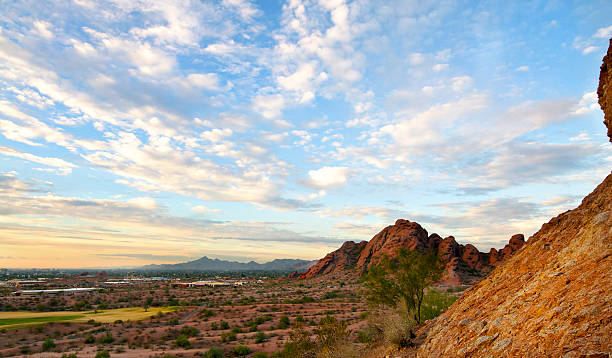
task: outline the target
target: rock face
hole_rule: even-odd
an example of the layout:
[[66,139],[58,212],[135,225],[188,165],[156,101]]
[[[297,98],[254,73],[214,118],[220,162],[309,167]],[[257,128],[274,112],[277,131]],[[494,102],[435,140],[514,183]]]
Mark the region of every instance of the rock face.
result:
[[493,267],[509,257],[522,246],[524,240],[522,235],[514,235],[507,246],[498,252],[492,249],[495,254],[494,259],[490,259],[491,253],[481,253],[472,245],[459,245],[452,236],[443,239],[435,233],[428,236],[427,231],[416,222],[400,219],[395,224],[385,228],[368,242],[355,243],[351,241],[345,242],[341,248],[327,255],[307,271],[300,275],[299,278],[309,278],[330,273],[352,270],[362,273],[377,263],[386,255],[393,258],[399,248],[406,248],[411,250],[420,249],[424,250],[431,249],[436,250],[446,265],[446,269],[441,282],[456,285],[477,280],[491,271]]
[[[497,268],[485,279],[469,290],[444,313],[428,325],[429,331],[417,354],[419,357],[609,357],[612,350],[612,173],[575,209],[561,214],[542,226],[518,252]],[[611,95],[612,42],[602,65],[598,92],[600,105],[604,111],[609,135],[611,134],[612,106]],[[520,245],[521,237],[510,241],[510,250]],[[492,260],[499,258],[505,249],[490,255]]]
[[328,254],[308,270],[299,276],[301,278],[309,278],[324,274],[325,274],[347,270],[354,267],[359,257],[359,255],[368,242],[364,241],[357,243],[351,241],[347,241],[339,249]]
[[596,353],[612,353],[612,208],[612,174],[593,193],[586,197],[578,208],[560,215],[544,225],[517,253],[496,269],[486,278],[464,294],[458,301],[432,323],[427,337],[417,353],[420,357],[597,357]]
[[400,219],[396,221],[395,225],[389,226],[373,237],[367,244],[361,253],[357,261],[357,267],[364,269],[376,264],[381,260],[384,255],[393,256],[399,248],[407,248],[411,250],[429,248],[428,234],[426,230],[421,227],[418,223]]
[[611,38],[609,47],[607,53],[603,59],[599,80],[599,85],[597,91],[600,106],[604,112],[605,120],[604,118],[604,123],[608,129],[607,133],[612,142],[612,38]]
[[498,266],[504,261],[508,259],[511,255],[523,246],[525,242],[524,235],[520,234],[512,236],[509,242],[509,244],[499,251],[495,249],[491,249],[489,253],[489,260],[490,265],[494,266]]

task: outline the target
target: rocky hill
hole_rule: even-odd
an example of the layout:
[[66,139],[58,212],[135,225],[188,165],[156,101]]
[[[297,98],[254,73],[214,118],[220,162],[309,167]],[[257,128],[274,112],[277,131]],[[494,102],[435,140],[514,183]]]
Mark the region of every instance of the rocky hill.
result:
[[[612,177],[610,174],[595,190],[584,199],[579,207],[555,217],[532,236],[519,252],[496,269],[485,279],[468,291],[442,315],[428,325],[430,331],[418,351],[418,357],[607,357],[612,353]],[[604,111],[609,135],[612,141],[612,82],[610,70],[612,66],[612,40],[602,66],[598,91],[600,105]]]
[[268,262],[262,264],[252,261],[245,263],[213,259],[205,256],[199,259],[185,263],[173,264],[149,265],[142,267],[142,269],[149,270],[172,271],[198,271],[221,272],[259,271],[303,271],[309,268],[316,262],[296,259],[278,259]]
[[608,129],[607,133],[612,141],[612,39],[610,39],[610,45],[606,54],[603,59],[600,72],[599,85],[597,91],[600,105],[604,113],[605,118],[604,123]]
[[465,245],[458,244],[452,236],[443,239],[437,234],[428,235],[428,232],[417,223],[406,220],[398,219],[395,224],[385,228],[368,242],[364,241],[357,244],[351,241],[345,242],[340,249],[328,254],[315,265],[298,277],[301,278],[309,278],[325,274],[354,270],[358,272],[363,272],[380,261],[384,255],[393,256],[399,248],[418,249],[432,249],[437,251],[446,264],[446,271],[442,282],[456,285],[462,283],[478,280],[510,256],[521,247],[524,242],[523,235],[519,234],[512,237],[509,244],[499,251],[493,249],[488,253],[479,252],[474,246],[469,244]]

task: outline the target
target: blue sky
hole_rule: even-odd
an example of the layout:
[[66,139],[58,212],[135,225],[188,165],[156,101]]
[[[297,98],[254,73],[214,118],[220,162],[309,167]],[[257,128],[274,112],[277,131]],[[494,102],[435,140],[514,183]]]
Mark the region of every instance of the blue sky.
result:
[[181,261],[202,256],[261,261],[282,257],[316,259],[348,240],[366,240],[400,217],[421,223],[428,230],[481,248],[501,247],[513,233],[533,234],[549,218],[577,205],[609,172],[612,157],[595,94],[600,63],[612,33],[610,1],[567,2],[353,1],[198,1],[76,0],[72,1],[11,1],[0,4],[0,267],[105,267]]

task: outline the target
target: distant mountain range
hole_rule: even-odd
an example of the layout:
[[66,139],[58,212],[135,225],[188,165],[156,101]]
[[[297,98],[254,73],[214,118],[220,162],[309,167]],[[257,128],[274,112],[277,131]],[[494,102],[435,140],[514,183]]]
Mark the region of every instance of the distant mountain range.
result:
[[311,261],[296,259],[277,259],[262,264],[252,261],[245,263],[215,259],[211,259],[205,256],[201,258],[190,262],[174,264],[148,265],[142,267],[142,269],[149,270],[178,271],[200,271],[223,272],[258,271],[305,271],[317,263],[317,260]]

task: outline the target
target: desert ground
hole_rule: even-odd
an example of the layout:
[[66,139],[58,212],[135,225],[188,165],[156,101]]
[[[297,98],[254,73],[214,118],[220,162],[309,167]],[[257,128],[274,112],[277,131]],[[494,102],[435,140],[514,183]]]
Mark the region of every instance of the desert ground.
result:
[[251,357],[257,352],[275,352],[280,350],[298,325],[312,333],[322,317],[330,315],[346,323],[352,339],[358,342],[358,334],[366,323],[369,311],[360,291],[360,286],[355,277],[348,275],[303,280],[271,279],[245,280],[243,286],[199,287],[184,287],[174,280],[128,284],[101,288],[91,292],[72,294],[55,294],[15,295],[15,288],[0,299],[0,357],[19,356],[58,357],[75,354],[79,357],[94,357],[98,351],[106,350],[114,357],[141,357],[172,356],[189,357],[204,356],[211,349],[217,349],[230,356],[243,354],[234,349],[238,346],[247,346]]

